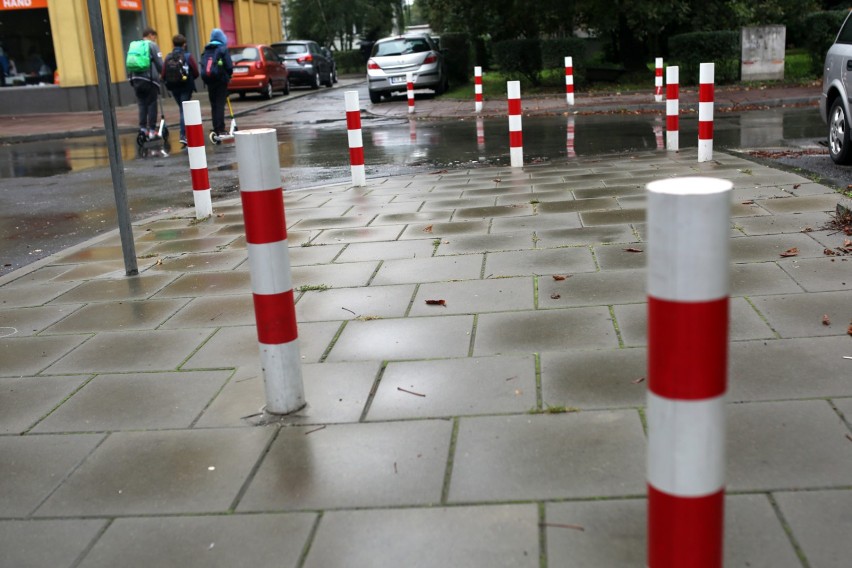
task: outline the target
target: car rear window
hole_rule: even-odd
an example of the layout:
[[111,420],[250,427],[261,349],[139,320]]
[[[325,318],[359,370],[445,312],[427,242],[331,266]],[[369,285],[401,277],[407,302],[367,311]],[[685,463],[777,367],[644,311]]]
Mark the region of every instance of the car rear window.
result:
[[247,47],[243,48],[232,48],[229,50],[232,58],[233,63],[246,62],[254,62],[260,60],[259,50],[254,47]]
[[388,56],[403,55],[413,53],[429,51],[429,44],[423,39],[416,39],[404,39],[394,40],[375,44],[374,49],[373,56]]
[[308,50],[306,45],[300,44],[289,44],[283,45],[275,46],[278,53],[283,54],[295,54],[306,53]]

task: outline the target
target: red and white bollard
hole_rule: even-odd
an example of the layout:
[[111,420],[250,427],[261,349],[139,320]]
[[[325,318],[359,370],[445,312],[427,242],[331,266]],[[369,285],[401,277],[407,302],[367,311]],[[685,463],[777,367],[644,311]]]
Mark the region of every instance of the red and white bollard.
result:
[[714,107],[714,71],[715,67],[714,63],[700,63],[699,92],[698,129],[698,162],[712,161],[713,156],[713,129]]
[[648,382],[647,405],[648,445],[647,471],[648,493],[648,568],[721,568],[723,555],[725,443],[725,396],[727,388],[727,367],[729,298],[729,241],[731,182],[715,178],[685,177],[648,183]]
[[568,158],[576,157],[574,140],[575,138],[575,118],[572,114],[567,117],[566,132],[566,149]]
[[664,129],[662,120],[662,116],[656,115],[654,118],[654,122],[652,126],[652,129],[655,135],[656,149],[661,150],[665,149],[664,134]]
[[679,67],[675,66],[666,67],[666,149],[672,151],[679,151]]
[[414,89],[413,74],[409,71],[406,75],[407,96],[408,102],[408,113],[411,114],[415,112],[415,104]]
[[354,186],[366,186],[366,181],[361,123],[359,99],[357,91],[345,91],[345,105],[348,135],[348,140],[352,178],[352,182]]
[[655,97],[655,102],[662,102],[663,96],[663,58],[655,58],[655,89],[654,93]]
[[182,102],[184,115],[187,145],[194,201],[197,219],[203,219],[212,215],[212,210],[211,188],[209,180],[205,146],[205,137],[203,129],[200,107],[200,102],[196,100]]
[[520,81],[507,81],[508,103],[510,142],[510,161],[511,167],[523,167],[522,119],[521,114]]
[[574,92],[573,69],[573,61],[572,57],[565,57],[564,61],[565,69],[565,77],[566,99],[567,105],[574,105]]
[[416,120],[412,118],[409,118],[409,131],[410,141],[412,144],[416,144],[417,138],[417,131]]
[[475,66],[474,71],[474,80],[475,102],[475,112],[480,113],[483,108],[483,95],[482,74],[482,70],[481,66]]
[[275,129],[264,128],[236,132],[236,153],[239,170],[239,180],[248,249],[248,256],[259,345],[267,398],[266,411],[273,414],[289,414],[305,406],[305,402],[287,236],[277,138]]

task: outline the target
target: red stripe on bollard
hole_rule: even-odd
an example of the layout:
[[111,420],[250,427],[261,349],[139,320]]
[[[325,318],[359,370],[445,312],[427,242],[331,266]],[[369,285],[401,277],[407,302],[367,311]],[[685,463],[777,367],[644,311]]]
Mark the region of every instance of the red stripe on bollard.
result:
[[260,343],[272,345],[290,342],[298,338],[296,320],[293,289],[277,294],[253,294],[253,300],[257,326],[258,339]]
[[522,108],[521,99],[508,99],[508,111],[510,115],[520,115]]
[[523,146],[522,139],[522,131],[510,131],[510,147],[517,148]]
[[264,244],[278,242],[287,238],[285,215],[284,210],[282,188],[254,191],[241,191],[241,198],[244,214],[247,242],[251,244]]
[[209,176],[208,169],[206,168],[190,169],[192,187],[194,191],[204,191],[210,189]]
[[679,567],[700,568],[717,568],[722,565],[722,547],[718,545],[723,540],[724,490],[707,496],[686,498],[671,496],[648,485],[649,506],[648,511],[648,552],[649,566],[656,568],[675,568]]
[[361,128],[360,110],[358,111],[347,111],[346,113],[347,129],[352,130]]
[[363,147],[358,147],[349,149],[350,157],[350,163],[355,166],[364,165],[364,152]]
[[186,124],[185,126],[187,145],[193,147],[197,147],[204,146],[205,140],[203,129],[203,125],[199,124],[194,125]]
[[714,102],[714,84],[710,83],[708,84],[699,84],[699,102]]
[[667,99],[675,100],[679,98],[679,84],[677,83],[674,84],[670,83],[666,85],[666,95]]
[[666,120],[666,129],[671,132],[672,131],[679,131],[679,115],[667,115]]
[[[649,349],[648,367],[656,371],[650,376],[648,388],[659,396],[684,400],[702,399],[719,396],[726,391],[727,338],[729,319],[728,297],[706,302],[677,302],[648,297],[648,345],[664,346],[660,349]],[[690,381],[684,380],[684,370],[689,370]]]
[[713,121],[699,121],[698,126],[698,134],[699,140],[711,140],[713,137]]

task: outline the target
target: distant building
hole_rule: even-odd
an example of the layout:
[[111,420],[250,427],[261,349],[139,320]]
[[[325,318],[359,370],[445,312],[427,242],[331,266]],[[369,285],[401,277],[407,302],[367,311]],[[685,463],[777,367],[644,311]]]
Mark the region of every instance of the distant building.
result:
[[[0,115],[40,112],[61,112],[98,109],[97,84],[98,80],[88,16],[87,0],[0,0],[0,42],[7,56],[15,61],[18,73],[6,81],[8,86],[0,88]],[[172,50],[171,37],[179,32],[187,37],[189,50],[197,56],[206,43],[212,28],[221,28],[232,43],[270,43],[281,39],[281,0],[100,0],[110,67],[110,76],[116,92],[116,104],[128,104],[136,100],[127,81],[124,61],[129,42],[141,38],[142,29],[149,26],[157,30],[159,46],[164,55]],[[36,70],[31,69],[37,59],[41,62]]]

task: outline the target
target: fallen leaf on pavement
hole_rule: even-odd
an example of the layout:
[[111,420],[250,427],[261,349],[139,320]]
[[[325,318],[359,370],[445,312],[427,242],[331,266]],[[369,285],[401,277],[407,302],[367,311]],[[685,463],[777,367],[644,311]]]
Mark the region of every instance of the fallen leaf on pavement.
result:
[[793,247],[780,254],[781,257],[789,257],[796,256],[800,253],[797,247]]
[[556,281],[561,281],[565,280],[570,276],[566,275],[553,275],[552,278]]
[[624,251],[627,252],[636,253],[640,253],[644,252],[643,249],[641,249],[630,247],[632,248],[625,248]]
[[829,316],[826,314],[824,314],[822,320],[822,324],[826,326],[830,326],[831,322]]
[[503,181],[499,178],[496,178],[492,180],[492,181],[496,183],[500,183]]
[[813,230],[813,228],[809,226],[806,226],[800,231],[804,233],[812,232]]
[[836,252],[830,249],[826,248],[825,250],[824,248],[823,254],[827,256],[833,256],[837,254]]
[[433,225],[430,224],[422,229],[423,232],[430,233],[433,231]]
[[741,202],[741,204],[746,205],[753,205],[755,202],[752,200],[749,200]]
[[430,175],[441,174],[448,173],[448,170],[444,169],[443,170],[433,171],[434,172],[429,172]]
[[552,293],[550,297],[552,299],[560,299],[561,297],[561,295],[557,293]]
[[796,189],[799,189],[801,186],[801,184],[794,184],[793,187],[794,191]]
[[440,305],[446,307],[446,301],[442,299],[436,299],[430,300],[428,299],[424,302],[428,305]]
[[634,384],[639,384],[645,381],[646,380],[645,377],[641,377],[631,381]]

